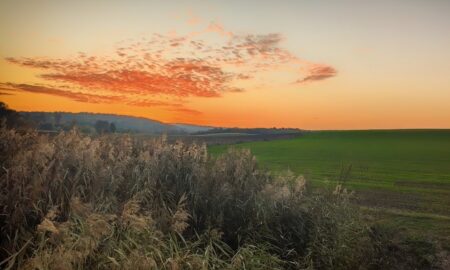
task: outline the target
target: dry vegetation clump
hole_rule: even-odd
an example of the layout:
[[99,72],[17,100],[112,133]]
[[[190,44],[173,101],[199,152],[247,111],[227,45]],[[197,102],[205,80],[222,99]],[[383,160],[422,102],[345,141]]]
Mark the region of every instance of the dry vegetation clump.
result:
[[[256,161],[248,150],[240,151],[231,150],[219,158],[208,158],[206,145],[188,145],[178,142],[171,144],[164,138],[144,140],[124,135],[112,135],[96,137],[85,136],[74,130],[53,136],[40,135],[33,131],[19,132],[1,125],[0,130],[0,248],[0,267],[10,269],[276,269],[356,269],[399,268],[417,264],[414,258],[405,266],[391,258],[384,245],[390,241],[382,232],[366,226],[356,208],[349,203],[350,194],[339,186],[334,192],[314,193],[308,189],[304,178],[288,172],[277,176],[258,168]],[[422,267],[431,266],[432,258],[420,261]],[[396,256],[405,249],[396,249]]]

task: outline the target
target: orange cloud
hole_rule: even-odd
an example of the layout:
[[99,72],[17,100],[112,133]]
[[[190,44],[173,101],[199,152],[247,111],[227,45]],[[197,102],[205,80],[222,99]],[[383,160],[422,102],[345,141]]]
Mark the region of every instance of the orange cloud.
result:
[[202,33],[215,33],[219,35],[218,43],[200,39],[201,31],[196,39],[191,35],[184,36],[155,34],[136,42],[124,42],[115,49],[115,54],[105,57],[80,53],[76,56],[63,59],[28,57],[10,57],[5,59],[10,63],[41,70],[40,78],[45,79],[49,85],[39,85],[4,83],[2,85],[18,90],[29,92],[47,94],[64,97],[81,102],[99,103],[104,102],[119,102],[135,106],[160,106],[167,110],[188,113],[199,113],[196,111],[182,105],[188,97],[215,98],[231,92],[238,93],[246,90],[236,85],[238,81],[246,80],[258,84],[258,73],[284,66],[299,66],[306,65],[307,72],[296,82],[301,83],[322,80],[335,76],[338,72],[332,67],[327,65],[311,64],[299,58],[281,47],[282,36],[276,32],[263,35],[246,34],[240,35],[228,31],[219,23],[211,23]]
[[176,107],[169,109],[171,111],[185,114],[198,115],[203,114],[199,111],[183,107],[179,106],[181,107]]
[[[8,83],[7,83],[0,83],[0,89],[8,91],[20,91],[44,94],[68,98],[77,102],[94,103],[101,103],[105,104],[118,103],[132,106],[149,107],[161,107],[171,111],[181,111],[192,114],[199,114],[200,112],[184,107],[182,104],[162,101],[140,99],[136,100],[130,100],[130,97],[122,96],[100,95],[85,93],[77,91],[67,90],[38,85]],[[14,95],[11,93],[4,93],[4,95]]]
[[144,95],[156,95],[160,94],[169,96],[182,97],[194,96],[201,97],[217,97],[231,88],[227,85],[235,75],[223,71],[219,66],[200,60],[180,58],[168,61],[161,59],[143,58],[144,60],[135,60],[127,54],[122,53],[124,60],[107,60],[81,55],[78,59],[70,60],[54,60],[27,58],[6,58],[9,62],[24,66],[52,71],[41,75],[44,79],[69,83],[93,91],[100,90],[109,90],[114,92]]
[[95,103],[119,102],[122,99],[118,96],[104,96],[79,92],[76,92],[38,85],[23,84],[9,83],[0,83],[0,87],[7,90],[12,91],[20,90],[26,92],[46,94],[57,96],[64,97],[80,102]]
[[208,26],[206,30],[208,32],[214,32],[224,36],[232,37],[233,35],[233,33],[229,31],[226,31],[224,27],[220,24],[216,22],[211,22]]
[[333,77],[337,75],[337,72],[333,67],[325,65],[316,65],[309,69],[309,75],[302,79],[297,81],[297,83],[303,83],[322,80]]

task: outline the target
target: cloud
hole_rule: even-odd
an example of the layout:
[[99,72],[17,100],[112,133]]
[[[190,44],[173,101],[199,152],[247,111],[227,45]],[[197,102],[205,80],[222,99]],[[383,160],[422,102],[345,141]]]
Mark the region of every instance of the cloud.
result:
[[183,107],[177,107],[176,108],[168,109],[171,111],[185,114],[198,115],[199,115],[203,114],[199,111]]
[[201,22],[201,18],[197,15],[191,12],[189,12],[188,15],[188,17],[186,21],[189,25],[196,25],[200,23]]
[[112,104],[110,103],[125,104],[130,106],[151,107],[159,107],[166,108],[169,110],[175,110],[193,113],[200,113],[196,111],[185,107],[181,104],[163,101],[137,99],[133,100],[128,97],[124,96],[99,95],[55,88],[39,85],[21,84],[11,83],[0,83],[0,89],[10,91],[22,91],[26,92],[44,94],[68,98],[78,102]]
[[159,106],[166,107],[182,107],[183,105],[178,103],[174,103],[161,101],[149,100],[141,100],[143,99],[139,100],[129,101],[128,100],[127,105],[145,107],[155,107]]
[[[112,55],[91,55],[83,52],[67,58],[23,57],[11,57],[5,58],[9,63],[40,70],[39,77],[47,82],[45,85],[3,83],[3,87],[7,86],[22,91],[65,97],[79,102],[98,103],[123,103],[133,106],[160,107],[166,110],[192,114],[200,113],[183,106],[189,98],[218,98],[227,93],[243,93],[246,89],[239,86],[239,82],[245,80],[247,85],[257,85],[261,83],[259,74],[280,67],[289,67],[296,76],[299,69],[307,71],[296,83],[302,83],[322,80],[335,76],[338,72],[331,66],[311,63],[301,59],[282,47],[283,38],[279,33],[259,34],[239,34],[226,30],[220,23],[212,22],[202,31],[185,35],[169,34],[156,34],[134,41],[124,41],[117,44]],[[214,42],[209,38],[202,38],[201,36],[215,34]]]
[[0,90],[3,90],[1,91],[0,91],[0,95],[6,96],[10,96],[14,95],[14,93],[10,93],[15,91],[16,91],[16,90],[7,85],[3,83],[0,83]]
[[271,52],[275,52],[279,51],[278,45],[282,38],[280,34],[276,33],[272,33],[265,35],[247,35],[243,37],[239,37],[238,39],[242,39],[244,41],[238,46],[242,46],[246,48],[250,55],[254,55],[257,52],[263,54]]
[[23,84],[9,83],[0,83],[0,87],[3,89],[14,90],[18,90],[26,92],[34,93],[47,94],[55,96],[63,97],[71,99],[75,101],[81,102],[94,103],[101,103],[120,102],[122,97],[116,96],[106,96],[76,92],[65,90],[49,87],[38,85]]
[[298,80],[297,83],[303,83],[315,81],[318,81],[326,79],[333,77],[337,75],[337,71],[333,67],[325,65],[316,65],[309,69],[309,74],[302,79]]
[[233,33],[229,31],[226,31],[224,27],[219,23],[215,22],[211,22],[208,26],[206,30],[208,32],[212,32],[217,33],[220,35],[231,37],[233,36]]
[[26,58],[6,58],[9,62],[23,66],[49,71],[39,76],[49,81],[69,83],[92,91],[107,90],[124,94],[155,95],[162,95],[178,97],[187,97],[191,96],[202,97],[218,97],[230,88],[228,84],[236,75],[223,71],[219,66],[202,60],[179,58],[169,61],[148,55],[141,58],[125,53],[123,49],[119,49],[123,59],[102,59],[80,55],[76,60],[57,60]]

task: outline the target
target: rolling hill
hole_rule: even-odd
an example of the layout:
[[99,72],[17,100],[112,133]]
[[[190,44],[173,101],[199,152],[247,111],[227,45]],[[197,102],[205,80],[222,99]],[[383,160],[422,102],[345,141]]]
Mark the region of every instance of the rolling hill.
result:
[[56,126],[64,127],[76,124],[81,127],[89,128],[94,126],[97,121],[105,121],[114,124],[119,132],[130,132],[154,134],[160,134],[164,133],[173,134],[186,134],[205,131],[211,129],[211,127],[183,124],[171,124],[165,123],[155,120],[139,117],[110,114],[104,114],[81,112],[83,113],[53,112],[20,112],[21,115],[27,120],[37,125],[39,129],[46,130],[51,130]]

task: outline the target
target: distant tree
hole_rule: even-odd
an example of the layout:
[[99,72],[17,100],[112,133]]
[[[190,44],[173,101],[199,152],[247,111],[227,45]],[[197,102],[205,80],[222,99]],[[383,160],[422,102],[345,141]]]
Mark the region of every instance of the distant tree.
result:
[[62,117],[62,114],[57,112],[55,114],[54,112],[55,126],[60,126]]
[[71,130],[76,127],[78,123],[76,119],[71,120],[69,123],[66,123],[62,125],[63,129],[63,130],[67,131]]
[[43,123],[41,124],[37,127],[41,130],[49,131],[54,130],[54,128],[53,123]]
[[5,117],[12,112],[14,111],[10,109],[9,108],[4,102],[0,102],[0,115],[1,117]]
[[108,121],[101,120],[97,120],[94,127],[95,127],[97,133],[100,134],[108,133],[110,130],[110,125]]
[[110,123],[109,130],[111,133],[115,133],[116,131],[116,127],[114,123]]
[[36,124],[46,123],[47,121],[46,113],[42,112],[38,112],[40,113],[36,113],[35,120],[38,123]]
[[5,119],[6,121],[6,126],[11,128],[15,128],[22,127],[26,126],[26,123],[19,113],[9,108],[8,105],[3,102],[0,101],[0,120]]
[[71,121],[69,126],[71,130],[72,129],[76,126],[79,124],[78,123],[76,119],[74,119],[72,120]]
[[80,129],[81,132],[87,134],[92,134],[93,132],[93,128],[90,126],[81,126]]

